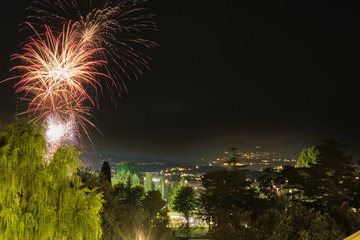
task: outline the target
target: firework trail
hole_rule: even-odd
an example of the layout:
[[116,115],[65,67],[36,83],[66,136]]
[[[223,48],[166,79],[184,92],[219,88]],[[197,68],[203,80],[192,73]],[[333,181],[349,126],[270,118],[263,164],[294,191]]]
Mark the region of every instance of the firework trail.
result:
[[123,89],[127,90],[122,80],[136,77],[142,73],[142,68],[149,68],[148,63],[149,57],[136,50],[140,46],[148,48],[158,46],[154,42],[141,38],[138,34],[144,30],[157,30],[156,25],[152,21],[153,15],[140,15],[142,8],[136,8],[138,4],[144,2],[139,0],[124,0],[113,2],[105,0],[101,1],[85,0],[74,1],[70,0],[43,0],[42,2],[34,1],[34,6],[28,8],[35,15],[27,17],[30,23],[26,22],[21,30],[31,29],[33,33],[25,42],[22,49],[23,53],[12,55],[11,60],[20,63],[10,70],[18,74],[11,78],[19,80],[15,85],[16,93],[23,95],[22,99],[29,103],[26,113],[33,113],[33,121],[42,123],[46,131],[45,136],[50,154],[55,152],[61,144],[75,145],[83,132],[91,140],[86,126],[96,127],[90,120],[92,108],[99,107],[95,99],[102,90],[103,83],[107,86],[115,103],[114,93],[119,93]]

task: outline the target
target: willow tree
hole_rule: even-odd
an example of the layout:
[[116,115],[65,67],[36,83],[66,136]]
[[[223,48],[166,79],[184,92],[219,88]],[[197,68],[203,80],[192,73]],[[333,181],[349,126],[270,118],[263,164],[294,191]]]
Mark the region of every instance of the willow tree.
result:
[[99,213],[102,207],[102,195],[83,187],[79,176],[73,174],[81,163],[78,157],[79,153],[73,147],[61,147],[52,158],[45,161],[46,146],[42,128],[36,125],[16,122],[0,133],[0,239],[24,240],[29,239],[99,239],[101,236],[100,217]]

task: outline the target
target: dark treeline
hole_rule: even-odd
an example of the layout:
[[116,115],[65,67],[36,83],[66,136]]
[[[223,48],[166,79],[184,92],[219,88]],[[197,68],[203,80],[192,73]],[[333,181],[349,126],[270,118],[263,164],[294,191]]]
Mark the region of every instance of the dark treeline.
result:
[[296,166],[285,166],[281,169],[267,168],[263,170],[263,174],[258,180],[259,187],[251,186],[252,182],[248,178],[248,172],[241,168],[235,166],[236,159],[234,154],[229,161],[230,165],[228,169],[205,174],[202,180],[204,189],[199,200],[199,214],[209,223],[209,234],[211,239],[292,239],[343,239],[360,229],[359,198],[360,189],[359,172],[359,164],[355,164],[352,157],[346,151],[347,146],[335,140],[324,140],[323,144],[304,149],[300,156]]

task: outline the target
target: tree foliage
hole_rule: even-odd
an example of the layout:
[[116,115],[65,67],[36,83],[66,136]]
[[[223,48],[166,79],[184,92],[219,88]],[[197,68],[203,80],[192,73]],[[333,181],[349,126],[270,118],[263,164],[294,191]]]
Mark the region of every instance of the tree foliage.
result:
[[321,210],[333,205],[338,205],[343,202],[347,202],[355,207],[358,207],[357,199],[359,199],[359,181],[356,177],[358,173],[354,164],[352,156],[348,155],[346,151],[346,145],[338,141],[332,140],[324,140],[325,143],[309,149],[316,153],[315,163],[311,163],[306,167],[300,167],[284,166],[283,171],[276,171],[272,169],[265,169],[262,176],[259,179],[261,191],[268,196],[275,193],[286,193],[289,201],[297,202],[301,202],[309,207]]
[[145,191],[143,186],[142,185],[138,185],[132,186],[129,184],[118,183],[118,184],[114,186],[114,193],[119,199],[120,204],[128,205],[132,205],[138,207],[140,207],[143,200],[145,196]]
[[162,199],[161,193],[157,190],[151,190],[146,193],[146,194],[144,199],[142,205],[144,209],[148,214],[149,220],[149,222],[152,227],[161,226],[165,226],[169,223],[169,219],[167,213],[168,211],[166,207],[166,201]]
[[196,196],[196,192],[191,186],[186,184],[182,184],[176,189],[172,197],[172,209],[175,211],[183,214],[186,220],[186,224],[185,229],[188,237],[189,235],[190,237],[190,232],[189,219],[191,215],[195,210],[196,205],[197,201]]
[[202,178],[202,184],[204,189],[201,198],[203,205],[208,213],[210,213],[215,210],[228,210],[234,205],[240,208],[247,209],[252,208],[257,201],[257,197],[258,193],[251,186],[251,181],[247,181],[248,172],[242,170],[236,167],[235,169],[223,170],[212,172],[205,174]]
[[164,206],[164,201],[158,191],[153,195],[150,190],[146,195],[143,186],[139,185],[133,186],[130,184],[119,183],[113,186],[107,181],[102,174],[92,173],[90,169],[87,169],[79,173],[85,183],[85,186],[103,193],[105,202],[103,205],[103,211],[101,214],[102,220],[103,240],[113,240],[154,239],[165,239],[163,235],[170,235],[168,227],[169,219],[167,208],[159,207],[159,205]]
[[203,176],[202,180],[204,189],[200,199],[201,203],[199,210],[208,222],[210,229],[210,238],[219,240],[234,239],[341,239],[352,234],[360,229],[360,167],[355,165],[352,156],[347,153],[347,146],[341,142],[332,139],[326,140],[321,144],[302,150],[297,166],[283,166],[282,170],[271,168],[265,168],[258,179],[260,195],[247,179],[246,173],[239,168],[230,168],[226,170],[208,173]]
[[150,173],[146,173],[145,179],[144,181],[144,185],[145,191],[150,191],[155,189],[155,185],[153,181],[153,175]]
[[317,159],[319,154],[319,150],[317,145],[311,147],[303,149],[301,153],[298,158],[298,159],[296,163],[296,167],[309,167],[313,164],[315,164],[317,163]]
[[131,185],[138,185],[142,184],[142,176],[141,171],[137,165],[133,162],[127,162],[117,166],[116,173],[112,178],[112,183],[115,185],[121,182],[125,184],[127,184],[130,180]]
[[155,189],[159,191],[161,194],[163,199],[170,203],[171,202],[171,198],[174,191],[173,186],[173,184],[171,184],[166,180],[162,177],[161,176],[155,186]]
[[131,186],[140,185],[140,179],[137,174],[133,174],[129,171],[122,170],[120,171],[119,171],[115,174],[113,176],[111,180],[112,184],[114,184],[115,185],[120,183],[125,184],[130,184]]
[[254,219],[252,212],[234,206],[230,209],[216,212],[214,218],[218,220],[216,225],[211,229],[210,234],[211,239],[222,240],[234,239],[241,240],[248,240],[246,239],[259,240],[267,239],[272,240],[300,240],[309,239],[313,240],[342,239],[346,236],[341,230],[340,226],[326,213],[317,212],[311,209],[306,208],[300,204],[297,204],[285,211],[280,211],[276,209],[268,209]]
[[45,160],[46,147],[42,128],[33,124],[27,124],[19,121],[7,127],[0,135],[0,239],[97,239],[101,238],[100,211],[102,207],[102,195],[93,190],[84,188],[79,176],[74,174],[81,163],[78,157],[79,153],[73,148],[61,147],[51,159]]
[[172,198],[172,209],[177,212],[182,213],[187,220],[189,219],[191,213],[195,210],[196,202],[196,193],[194,189],[189,185],[181,185],[176,189]]

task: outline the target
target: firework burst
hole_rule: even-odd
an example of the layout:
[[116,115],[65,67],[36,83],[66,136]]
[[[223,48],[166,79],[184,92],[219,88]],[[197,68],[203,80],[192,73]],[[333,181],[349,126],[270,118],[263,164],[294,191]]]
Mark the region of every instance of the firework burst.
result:
[[45,109],[50,112],[54,112],[58,111],[58,106],[63,106],[75,102],[80,105],[85,99],[94,104],[92,97],[85,91],[89,87],[96,89],[100,87],[100,83],[96,80],[96,76],[106,76],[97,71],[98,67],[106,63],[101,60],[97,60],[92,56],[100,49],[92,48],[88,43],[79,43],[76,39],[76,30],[74,30],[74,25],[68,24],[59,36],[55,36],[50,28],[46,26],[45,38],[38,35],[38,39],[33,38],[23,46],[23,54],[14,54],[10,60],[20,60],[20,64],[11,69],[12,71],[17,70],[21,74],[13,78],[21,78],[15,85],[16,93],[22,93],[24,98],[30,102],[28,111],[42,115]]
[[136,6],[145,1],[137,0],[121,0],[113,2],[106,0],[91,1],[85,0],[45,0],[41,1],[34,1],[34,6],[27,9],[35,15],[28,17],[28,21],[21,30],[30,29],[33,33],[25,42],[22,49],[23,53],[12,55],[11,60],[20,63],[10,70],[16,72],[16,76],[6,80],[14,79],[18,80],[15,86],[17,93],[22,95],[21,99],[28,103],[28,109],[23,113],[30,113],[34,116],[33,121],[42,123],[46,131],[45,136],[50,154],[54,153],[60,145],[75,145],[83,132],[91,140],[86,126],[96,127],[90,120],[92,108],[99,107],[96,100],[104,82],[116,104],[114,93],[120,93],[121,90],[126,88],[123,82],[124,78],[135,78],[142,73],[142,68],[149,68],[148,63],[149,57],[136,50],[138,46],[147,48],[158,46],[153,42],[140,37],[140,33],[144,30],[157,30],[156,24],[152,21],[153,15],[141,14],[142,9]]
[[154,42],[146,39],[140,36],[143,31],[153,30],[157,30],[157,26],[153,21],[154,14],[142,14],[143,8],[139,7],[145,0],[118,0],[113,2],[106,0],[93,1],[83,0],[57,0],[53,1],[45,0],[43,2],[35,1],[32,7],[27,9],[35,14],[28,17],[28,20],[32,22],[35,26],[50,25],[54,30],[59,30],[59,23],[66,24],[70,21],[74,22],[82,41],[90,43],[94,48],[102,48],[94,56],[96,59],[108,62],[101,70],[107,73],[111,78],[105,78],[104,83],[109,91],[116,105],[115,94],[119,94],[123,90],[127,91],[124,80],[133,78],[137,79],[139,75],[143,74],[143,69],[149,69],[148,61],[152,59],[137,49],[140,48],[149,48],[159,46]]
[[[78,33],[73,24],[69,23],[68,25],[64,25],[63,32],[56,37],[50,28],[45,26],[46,31],[44,36],[37,34],[26,43],[23,48],[23,54],[14,54],[10,60],[18,60],[20,63],[10,70],[18,72],[20,74],[14,77],[20,80],[15,84],[16,92],[23,95],[22,99],[29,103],[26,113],[32,113],[34,117],[33,121],[39,121],[45,124],[47,129],[53,134],[53,129],[63,129],[72,132],[76,130],[77,134],[63,133],[67,136],[81,136],[79,131],[78,124],[88,137],[86,125],[94,125],[89,121],[90,111],[91,107],[87,107],[85,103],[95,106],[93,98],[89,93],[89,88],[96,91],[101,87],[96,77],[100,75],[106,77],[106,75],[99,72],[98,68],[107,63],[102,60],[98,60],[93,57],[100,49],[94,48],[91,44],[78,39]],[[54,139],[58,139],[60,143],[74,143],[74,137],[71,137],[72,141],[66,141],[60,140],[65,138],[51,138],[47,132],[46,137],[48,142],[54,145]],[[48,126],[67,126],[61,122],[71,122],[71,127],[57,128]]]
[[43,125],[45,129],[45,137],[47,144],[48,154],[47,152],[48,157],[53,155],[58,148],[62,145],[66,145],[70,146],[72,145],[76,145],[78,137],[77,134],[76,120],[73,115],[68,116],[67,119],[62,119],[55,113],[48,116],[45,121]]

